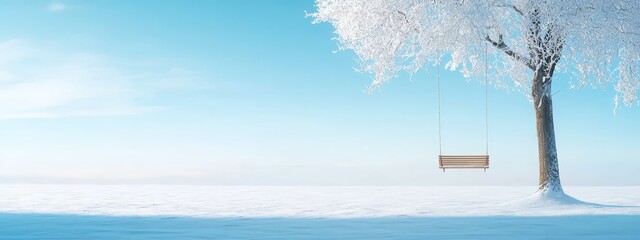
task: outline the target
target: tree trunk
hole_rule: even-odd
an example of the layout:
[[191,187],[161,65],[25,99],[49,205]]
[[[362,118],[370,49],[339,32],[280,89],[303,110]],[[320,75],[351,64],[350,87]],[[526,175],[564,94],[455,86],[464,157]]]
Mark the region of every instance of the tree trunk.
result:
[[537,70],[534,76],[533,87],[532,91],[536,116],[536,123],[538,143],[539,165],[539,191],[544,192],[548,191],[562,193],[563,191],[560,181],[554,128],[551,87],[551,77],[553,73],[553,68],[550,73],[545,69]]

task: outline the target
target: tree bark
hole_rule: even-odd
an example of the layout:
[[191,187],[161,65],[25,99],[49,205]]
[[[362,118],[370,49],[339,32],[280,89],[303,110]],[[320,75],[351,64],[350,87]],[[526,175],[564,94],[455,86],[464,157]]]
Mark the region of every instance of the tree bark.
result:
[[553,69],[549,70],[543,69],[538,69],[534,75],[533,88],[532,90],[533,100],[536,116],[536,125],[538,142],[539,172],[539,192],[549,191],[562,193],[563,191],[559,176],[559,172],[553,117],[553,113],[551,87],[551,78],[553,73]]

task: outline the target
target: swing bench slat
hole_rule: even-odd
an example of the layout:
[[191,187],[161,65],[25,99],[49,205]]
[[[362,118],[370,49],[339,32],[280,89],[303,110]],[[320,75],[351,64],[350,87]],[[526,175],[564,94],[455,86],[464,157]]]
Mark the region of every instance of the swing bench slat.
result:
[[465,168],[472,169],[484,169],[485,172],[489,165],[489,155],[439,155],[439,166],[444,172],[448,168],[456,168],[461,169]]

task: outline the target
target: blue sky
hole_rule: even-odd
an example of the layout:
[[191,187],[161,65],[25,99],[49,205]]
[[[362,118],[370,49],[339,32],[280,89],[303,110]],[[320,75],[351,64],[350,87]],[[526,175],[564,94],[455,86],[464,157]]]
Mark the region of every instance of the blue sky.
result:
[[[5,1],[0,9],[0,173],[0,182],[57,183],[159,183],[235,185],[536,185],[538,168],[533,106],[523,95],[508,90],[490,89],[490,147],[492,166],[489,171],[453,171],[443,174],[437,167],[437,102],[433,67],[412,77],[401,75],[373,94],[363,92],[372,76],[355,72],[356,62],[352,52],[339,52],[329,24],[311,24],[304,11],[314,12],[313,1],[137,1]],[[638,145],[640,109],[623,107],[613,114],[613,88],[570,90],[566,75],[556,75],[555,114],[561,176],[564,185],[639,185],[640,181],[635,175],[640,169]],[[450,153],[474,153],[484,151],[483,86],[475,82],[467,83],[459,73],[443,71],[443,151]]]

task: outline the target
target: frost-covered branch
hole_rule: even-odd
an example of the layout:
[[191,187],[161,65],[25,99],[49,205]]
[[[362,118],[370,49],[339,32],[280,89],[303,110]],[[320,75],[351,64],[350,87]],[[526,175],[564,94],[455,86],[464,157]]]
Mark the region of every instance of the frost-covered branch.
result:
[[506,5],[510,7],[521,16],[524,16],[524,13],[519,9],[515,6],[513,5],[508,5],[508,4]]
[[519,54],[515,52],[505,44],[501,35],[500,34],[497,41],[492,40],[489,36],[485,36],[485,40],[489,42],[490,44],[498,49],[502,50],[504,53],[511,57],[520,62],[532,70],[535,70],[535,66],[532,63],[530,59]]
[[494,5],[494,6],[499,7],[504,7],[512,9],[512,10],[518,14],[518,15],[523,16],[525,15],[523,11],[521,10],[516,6],[515,5],[504,2],[499,2],[495,4]]
[[[327,22],[334,26],[340,50],[352,50],[358,57],[362,71],[373,75],[371,88],[375,88],[395,77],[402,71],[414,73],[428,64],[440,64],[444,56],[450,57],[446,64],[447,69],[459,71],[466,77],[483,79],[485,66],[496,85],[512,87],[530,96],[534,75],[540,69],[546,74],[545,81],[550,80],[554,72],[568,73],[573,78],[567,79],[573,86],[597,85],[601,86],[614,85],[620,102],[626,105],[637,103],[640,89],[640,17],[640,0],[563,0],[553,1],[519,0],[454,1],[394,0],[316,0],[317,12],[307,15],[314,18],[314,23]],[[488,65],[483,62],[485,43],[491,44],[495,50],[490,52]]]

